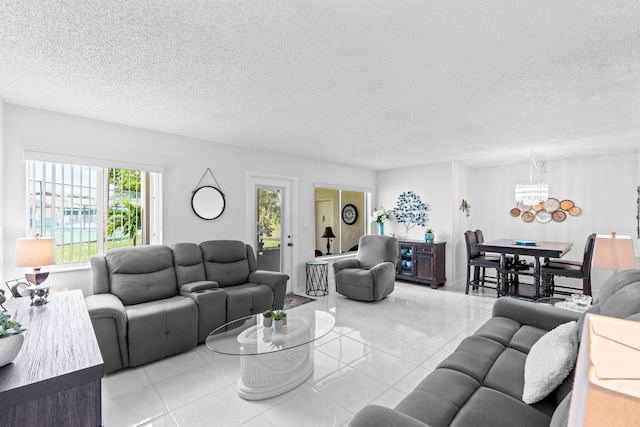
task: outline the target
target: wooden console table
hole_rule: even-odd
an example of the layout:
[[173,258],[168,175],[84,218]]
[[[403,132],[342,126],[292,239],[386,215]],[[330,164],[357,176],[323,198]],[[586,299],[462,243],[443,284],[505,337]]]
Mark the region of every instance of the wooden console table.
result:
[[81,290],[51,293],[48,298],[49,303],[43,306],[31,307],[29,297],[11,299],[4,304],[8,312],[27,329],[23,347],[14,362],[0,368],[0,423],[4,426],[101,426],[101,380],[103,373],[103,361]]

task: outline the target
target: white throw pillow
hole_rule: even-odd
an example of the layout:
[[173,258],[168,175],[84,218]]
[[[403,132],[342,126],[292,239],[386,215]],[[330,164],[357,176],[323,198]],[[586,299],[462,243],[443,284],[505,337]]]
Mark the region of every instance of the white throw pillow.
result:
[[525,362],[524,373],[524,385],[522,401],[528,404],[532,404],[541,400],[557,388],[570,373],[576,363],[578,348],[578,327],[577,322],[571,321],[558,326],[545,334],[532,346]]

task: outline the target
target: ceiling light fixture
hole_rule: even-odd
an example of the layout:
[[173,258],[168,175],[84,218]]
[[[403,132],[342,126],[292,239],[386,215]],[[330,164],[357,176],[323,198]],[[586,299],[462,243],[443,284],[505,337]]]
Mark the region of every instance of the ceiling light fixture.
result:
[[531,153],[530,164],[529,166],[530,170],[529,182],[516,184],[515,189],[515,196],[516,202],[521,202],[526,205],[534,205],[546,201],[548,198],[548,183],[544,182],[533,182],[533,166],[538,170],[542,168],[545,164],[538,165],[534,158],[533,153]]

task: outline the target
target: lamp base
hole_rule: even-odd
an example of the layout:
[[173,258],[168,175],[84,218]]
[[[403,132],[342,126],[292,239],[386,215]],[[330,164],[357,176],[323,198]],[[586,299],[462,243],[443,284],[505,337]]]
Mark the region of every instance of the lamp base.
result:
[[48,299],[49,291],[52,285],[40,285],[27,288],[30,293],[31,302],[30,306],[40,306],[48,303]]
[[27,281],[31,284],[35,286],[42,284],[48,277],[49,276],[49,272],[41,272],[37,271],[39,272],[28,273],[24,275]]

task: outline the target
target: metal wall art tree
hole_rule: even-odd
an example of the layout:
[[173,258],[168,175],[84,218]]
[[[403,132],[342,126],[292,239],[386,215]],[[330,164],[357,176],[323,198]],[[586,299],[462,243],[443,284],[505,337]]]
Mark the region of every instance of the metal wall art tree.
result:
[[399,198],[398,196],[397,205],[393,210],[393,214],[395,217],[397,222],[403,224],[407,232],[415,226],[426,226],[426,216],[428,209],[427,205],[421,201],[420,197],[411,191],[400,194]]

